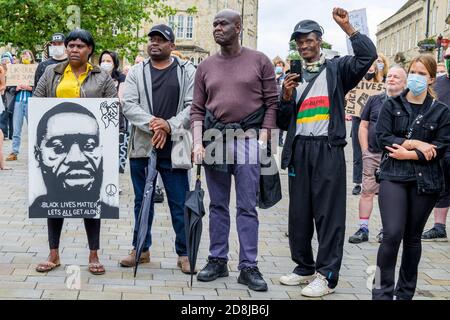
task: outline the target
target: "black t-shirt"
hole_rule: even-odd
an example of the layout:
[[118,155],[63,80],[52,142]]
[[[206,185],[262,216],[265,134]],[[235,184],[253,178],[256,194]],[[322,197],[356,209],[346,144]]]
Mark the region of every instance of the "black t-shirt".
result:
[[425,107],[423,106],[425,105],[421,104],[410,103],[414,118],[415,119],[417,118],[419,114],[422,110]]
[[382,152],[378,145],[376,137],[376,125],[380,111],[383,105],[387,98],[386,94],[384,93],[378,95],[372,96],[368,99],[361,115],[361,120],[369,121],[368,143],[368,147],[369,151],[373,153],[377,153]]
[[[176,115],[179,101],[180,88],[178,80],[177,69],[178,62],[176,60],[167,68],[160,70],[155,68],[150,64],[152,83],[152,98],[153,116],[167,120]],[[157,154],[159,158],[166,159],[170,159],[172,146],[171,137],[168,135],[166,143],[163,149],[157,149]]]

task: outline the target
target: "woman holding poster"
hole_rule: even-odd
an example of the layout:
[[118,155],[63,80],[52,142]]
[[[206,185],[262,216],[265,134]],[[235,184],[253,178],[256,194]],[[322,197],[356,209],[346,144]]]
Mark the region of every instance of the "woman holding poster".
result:
[[[68,34],[65,40],[65,45],[68,57],[68,61],[47,67],[46,71],[39,82],[34,93],[34,97],[71,98],[113,98],[117,97],[117,92],[115,84],[108,73],[89,63],[89,59],[95,51],[95,43],[93,37],[87,30],[77,29]],[[39,264],[36,269],[39,272],[48,272],[60,265],[59,249],[59,242],[64,220],[63,218],[48,218],[48,230],[50,250],[48,261]],[[105,273],[105,267],[99,262],[98,253],[100,242],[100,233],[101,219],[84,219],[84,223],[87,235],[90,250],[89,261],[89,271],[93,274],[97,275]]]

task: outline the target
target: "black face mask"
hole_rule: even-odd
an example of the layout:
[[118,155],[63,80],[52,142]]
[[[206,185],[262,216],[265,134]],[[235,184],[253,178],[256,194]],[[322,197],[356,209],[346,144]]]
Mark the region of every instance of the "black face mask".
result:
[[368,81],[369,81],[375,78],[375,73],[365,73],[367,74],[363,77]]

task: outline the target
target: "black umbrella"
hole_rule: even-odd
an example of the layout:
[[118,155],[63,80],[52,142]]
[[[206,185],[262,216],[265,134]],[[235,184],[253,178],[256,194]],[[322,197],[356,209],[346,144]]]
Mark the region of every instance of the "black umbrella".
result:
[[184,210],[187,245],[187,250],[190,267],[191,279],[191,287],[192,289],[193,277],[195,271],[195,267],[202,231],[202,218],[205,214],[205,210],[203,202],[204,196],[204,191],[201,187],[201,182],[200,178],[201,170],[201,165],[197,165],[197,176],[195,188],[193,191],[188,191],[186,195],[185,206]]
[[138,267],[140,258],[143,248],[148,229],[149,215],[150,209],[153,199],[154,184],[156,177],[157,173],[156,166],[157,160],[157,156],[154,148],[151,153],[148,161],[148,165],[146,169],[146,181],[143,198],[139,214],[138,221],[138,226],[136,244],[135,251],[136,249],[136,258],[134,272],[134,277],[136,277]]

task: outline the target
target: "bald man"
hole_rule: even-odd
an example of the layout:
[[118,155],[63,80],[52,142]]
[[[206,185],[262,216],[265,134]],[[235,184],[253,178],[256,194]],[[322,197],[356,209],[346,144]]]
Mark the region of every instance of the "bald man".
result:
[[[240,127],[244,131],[264,129],[276,129],[277,87],[273,65],[268,57],[260,52],[241,46],[239,41],[242,28],[241,16],[235,11],[227,9],[217,13],[213,23],[213,34],[215,41],[220,47],[220,51],[202,62],[197,69],[191,113],[191,128],[193,132],[194,144],[193,158],[197,163],[201,163],[205,154],[202,138],[203,130],[214,129],[216,124],[225,127]],[[207,264],[196,277],[200,281],[212,281],[220,277],[228,277],[228,269],[227,265],[229,249],[228,242],[230,227],[230,215],[229,208],[231,181],[231,175],[235,178],[237,210],[236,222],[239,238],[240,247],[238,268],[240,272],[238,282],[255,291],[267,291],[268,287],[257,267],[258,217],[256,209],[260,175],[259,159],[253,159],[259,145],[264,146],[267,140],[267,130],[261,130],[259,137],[242,134],[232,139],[224,136],[222,142],[215,144],[230,151],[233,161],[224,165],[213,159],[205,158],[205,174],[210,197],[210,253]]]

